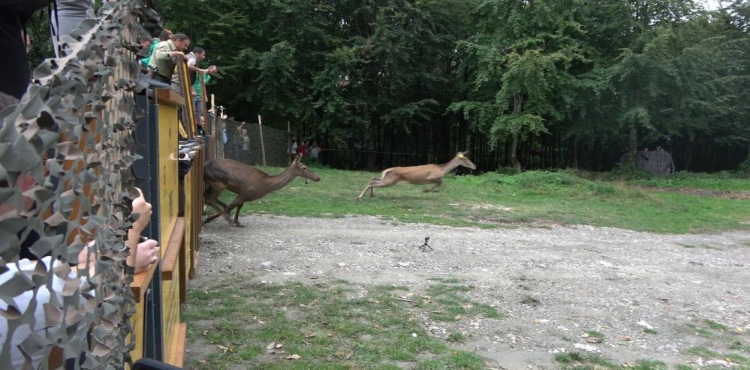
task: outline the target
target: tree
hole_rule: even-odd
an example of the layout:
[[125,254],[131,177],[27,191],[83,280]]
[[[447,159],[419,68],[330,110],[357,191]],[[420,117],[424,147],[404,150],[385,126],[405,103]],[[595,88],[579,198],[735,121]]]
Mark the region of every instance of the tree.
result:
[[581,85],[581,66],[588,63],[587,50],[576,11],[583,3],[575,0],[563,1],[535,1],[489,0],[482,3],[475,14],[480,29],[477,35],[459,44],[465,56],[465,68],[472,71],[473,94],[466,100],[456,102],[450,106],[450,110],[463,112],[489,133],[495,143],[507,137],[512,139],[510,155],[512,165],[518,172],[523,168],[516,155],[520,137],[548,132],[548,127],[563,120],[576,106],[575,92]]

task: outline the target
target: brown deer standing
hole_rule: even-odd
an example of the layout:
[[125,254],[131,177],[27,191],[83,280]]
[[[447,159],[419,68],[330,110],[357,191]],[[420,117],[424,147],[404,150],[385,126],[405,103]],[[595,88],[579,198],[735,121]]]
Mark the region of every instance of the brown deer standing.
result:
[[381,177],[372,179],[360,194],[358,198],[360,201],[369,188],[370,195],[374,197],[374,188],[379,187],[389,187],[401,182],[407,182],[414,185],[435,184],[432,188],[423,190],[426,192],[436,192],[441,185],[445,175],[457,167],[462,166],[475,170],[477,166],[465,156],[465,152],[458,152],[452,160],[442,165],[431,164],[406,167],[394,167],[386,169],[381,173]]
[[[218,213],[208,217],[204,223],[205,224],[222,215],[232,225],[230,214],[232,210],[236,208],[234,219],[234,226],[242,227],[238,220],[241,208],[244,203],[262,198],[269,193],[282,188],[299,176],[316,182],[320,181],[320,177],[311,171],[296,157],[288,168],[278,175],[271,176],[256,168],[234,160],[223,158],[217,158],[204,163],[204,180],[206,184],[204,195],[206,203],[212,206]],[[228,205],[218,200],[218,196],[226,189],[238,194],[236,198]]]

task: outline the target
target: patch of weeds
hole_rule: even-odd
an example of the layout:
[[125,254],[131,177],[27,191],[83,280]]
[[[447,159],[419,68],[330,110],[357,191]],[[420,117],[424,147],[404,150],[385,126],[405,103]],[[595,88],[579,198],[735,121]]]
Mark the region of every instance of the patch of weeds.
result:
[[564,353],[555,355],[555,361],[564,365],[562,369],[574,369],[578,370],[583,369],[609,369],[618,370],[622,369],[653,370],[667,370],[668,366],[664,362],[649,360],[640,360],[634,365],[618,365],[600,356],[588,355],[574,352]]
[[645,328],[644,327],[643,332],[647,334],[657,335],[659,332],[657,330],[649,328]]
[[373,292],[383,292],[402,291],[409,291],[409,287],[405,286],[402,286],[391,285],[387,286],[378,286],[373,289]]
[[576,352],[571,352],[569,353],[560,353],[555,356],[555,361],[565,365],[561,369],[615,369],[619,366],[599,356],[586,355]]
[[674,368],[677,370],[694,370],[694,368],[690,366],[683,364],[679,364]]
[[742,343],[741,341],[733,341],[729,348],[733,350],[737,350],[745,352],[750,353],[750,345]]
[[461,280],[456,278],[428,278],[428,280],[440,282],[447,284],[457,284],[461,282]]
[[659,361],[645,360],[639,360],[636,364],[632,369],[641,370],[667,370],[668,366],[663,362]]
[[731,361],[732,363],[742,365],[750,365],[750,360],[747,358],[743,356],[734,354],[729,354],[723,357],[724,358]]
[[605,358],[598,356],[589,356],[587,360],[587,362],[593,365],[595,365],[594,368],[605,367],[614,368],[618,367],[618,366],[610,361],[605,359]]
[[587,357],[582,354],[577,352],[571,352],[569,353],[560,353],[555,355],[555,361],[565,364],[569,364],[577,362],[584,362]]
[[[743,369],[750,365],[750,360],[746,357],[740,355],[734,354],[724,354],[715,352],[704,347],[694,347],[685,351],[685,353],[694,355],[702,357],[707,359],[716,358],[723,359],[733,364],[740,365]],[[733,349],[731,345],[729,349]]]
[[695,245],[687,244],[686,244],[681,245],[685,248],[691,248],[689,249],[696,248],[696,246]]
[[715,321],[708,319],[706,321],[705,319],[705,324],[711,329],[723,331],[725,331],[729,329],[724,325]]
[[237,355],[243,360],[251,360],[256,357],[263,353],[263,349],[259,346],[249,346],[242,352]]
[[435,284],[428,287],[428,294],[435,296],[449,294],[456,292],[466,292],[473,291],[474,287],[462,285]]
[[465,336],[462,333],[458,332],[451,332],[446,339],[450,342],[462,342],[465,340]]
[[435,284],[427,287],[427,295],[422,297],[421,301],[418,302],[418,307],[423,308],[434,321],[454,322],[465,316],[476,316],[480,315],[490,318],[498,318],[503,317],[497,309],[488,305],[474,302],[461,296],[457,293],[470,292],[474,287],[462,285]]
[[688,349],[685,351],[688,355],[689,354],[695,355],[708,358],[711,358],[719,356],[719,354],[708,349],[704,347],[693,347]]
[[604,341],[605,337],[606,336],[602,333],[598,331],[594,330],[588,330],[584,332],[587,334],[588,334],[589,337],[599,339],[597,340]]
[[477,370],[484,369],[484,359],[477,354],[460,351],[453,351],[449,356],[445,356],[441,358],[424,361],[413,367],[417,370],[433,370],[454,369]]
[[686,326],[695,334],[704,337],[709,338],[714,336],[714,333],[707,329],[699,327],[698,325],[691,323],[686,324]]

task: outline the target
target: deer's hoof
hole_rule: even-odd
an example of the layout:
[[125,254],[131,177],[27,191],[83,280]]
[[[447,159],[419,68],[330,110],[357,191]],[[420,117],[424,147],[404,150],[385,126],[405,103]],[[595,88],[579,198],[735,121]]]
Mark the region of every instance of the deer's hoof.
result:
[[239,223],[235,223],[234,226],[240,228],[244,228],[245,226]]

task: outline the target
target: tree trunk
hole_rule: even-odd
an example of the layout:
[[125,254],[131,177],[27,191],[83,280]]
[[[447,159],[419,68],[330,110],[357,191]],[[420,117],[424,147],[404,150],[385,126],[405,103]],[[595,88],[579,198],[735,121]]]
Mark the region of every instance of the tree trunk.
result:
[[631,125],[630,128],[629,133],[628,154],[627,159],[627,163],[631,165],[631,166],[635,166],[635,156],[637,151],[638,145],[638,131],[636,125]]
[[517,134],[513,134],[512,139],[512,141],[510,153],[510,160],[512,165],[516,171],[516,172],[520,173],[521,171],[521,164],[517,158],[518,136]]
[[[512,142],[510,152],[510,161],[516,172],[520,173],[522,168],[521,169],[521,164],[518,159],[517,153],[518,147],[518,134],[514,133],[512,136]],[[523,99],[519,94],[514,97],[514,108],[513,112],[517,114],[521,114],[522,108]]]

